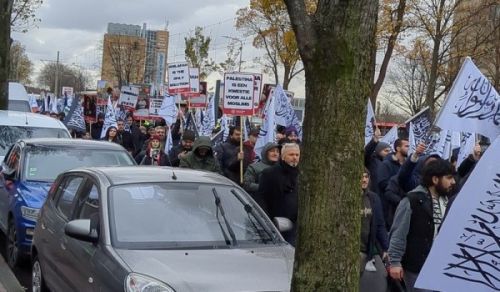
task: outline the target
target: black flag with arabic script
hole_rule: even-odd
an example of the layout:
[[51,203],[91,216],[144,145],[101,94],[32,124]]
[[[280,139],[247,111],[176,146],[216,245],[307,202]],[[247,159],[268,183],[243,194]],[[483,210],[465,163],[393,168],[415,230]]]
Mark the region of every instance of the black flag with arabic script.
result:
[[75,98],[72,103],[70,109],[63,122],[68,129],[71,129],[76,131],[77,132],[84,133],[86,130],[85,122],[83,112],[83,108],[80,102]]

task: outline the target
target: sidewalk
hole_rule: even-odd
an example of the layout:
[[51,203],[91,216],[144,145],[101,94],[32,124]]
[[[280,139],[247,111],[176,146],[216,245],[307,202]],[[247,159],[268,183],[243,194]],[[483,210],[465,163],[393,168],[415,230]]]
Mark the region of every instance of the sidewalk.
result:
[[23,292],[25,291],[20,284],[13,273],[12,272],[3,258],[1,254],[0,257],[0,292]]

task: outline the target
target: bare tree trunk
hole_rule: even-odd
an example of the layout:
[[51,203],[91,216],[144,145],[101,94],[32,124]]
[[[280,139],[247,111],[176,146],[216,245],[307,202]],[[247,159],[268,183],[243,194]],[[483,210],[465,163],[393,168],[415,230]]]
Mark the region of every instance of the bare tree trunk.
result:
[[286,65],[284,67],[283,84],[283,89],[288,90],[289,85],[290,81],[290,66]]
[[376,104],[378,94],[384,82],[386,75],[389,63],[392,56],[397,39],[401,30],[405,13],[406,7],[406,0],[400,0],[398,6],[397,11],[397,15],[396,24],[388,40],[387,49],[385,53],[377,79],[374,85],[372,90],[371,99],[372,105]]
[[364,122],[366,110],[366,97],[370,95],[373,84],[374,65],[372,56],[375,49],[375,35],[378,5],[378,0],[338,1],[319,1],[315,15],[308,15],[303,0],[285,0],[296,36],[305,69],[306,85],[306,99],[303,143],[299,181],[299,198],[298,239],[295,254],[294,274],[292,281],[292,291],[358,291],[359,273],[361,187],[360,180],[363,166]]
[[430,112],[433,118],[435,114],[435,96],[437,80],[438,75],[439,57],[440,49],[442,38],[442,33],[441,28],[446,1],[447,0],[441,0],[438,9],[436,20],[435,34],[433,37],[433,46],[431,67],[430,72],[429,81],[426,94],[426,105],[429,106]]
[[13,1],[11,0],[0,0],[0,110],[8,110],[8,82],[9,78],[10,62],[9,58],[10,54],[11,38],[10,39],[11,27],[11,16]]

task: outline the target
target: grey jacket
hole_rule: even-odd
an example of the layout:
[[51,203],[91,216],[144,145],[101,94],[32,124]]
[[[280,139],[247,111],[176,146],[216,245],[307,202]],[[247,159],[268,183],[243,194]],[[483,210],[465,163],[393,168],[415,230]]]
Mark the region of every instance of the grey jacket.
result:
[[[401,262],[406,251],[407,242],[407,238],[409,231],[412,213],[412,211],[409,199],[405,196],[400,202],[396,210],[392,227],[390,233],[390,240],[388,252],[389,257],[391,266],[401,267]],[[418,192],[428,194],[428,189],[420,185],[410,192]]]
[[267,152],[273,148],[279,147],[278,144],[270,142],[266,144],[263,148],[261,152],[261,160],[250,164],[245,172],[243,182],[243,188],[248,192],[252,194],[258,192],[260,175],[263,170],[275,164],[267,159]]

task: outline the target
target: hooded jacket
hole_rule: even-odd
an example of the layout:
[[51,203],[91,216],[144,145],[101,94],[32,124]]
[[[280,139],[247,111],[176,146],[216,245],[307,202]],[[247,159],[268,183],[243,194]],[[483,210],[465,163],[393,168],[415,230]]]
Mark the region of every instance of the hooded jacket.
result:
[[253,163],[249,165],[244,175],[243,187],[247,192],[251,194],[254,199],[261,205],[261,198],[257,198],[257,193],[259,185],[260,176],[263,170],[275,164],[275,162],[268,161],[267,154],[268,151],[274,148],[278,148],[279,145],[271,142],[266,144],[263,148],[261,152],[261,160]]
[[[218,163],[214,156],[214,153],[211,144],[210,138],[206,136],[199,136],[195,141],[193,145],[193,149],[184,157],[180,159],[179,167],[184,168],[188,168],[192,169],[209,171],[219,173],[221,173],[221,171]],[[198,151],[200,147],[205,147],[209,149],[207,153],[204,157],[199,156]]]

